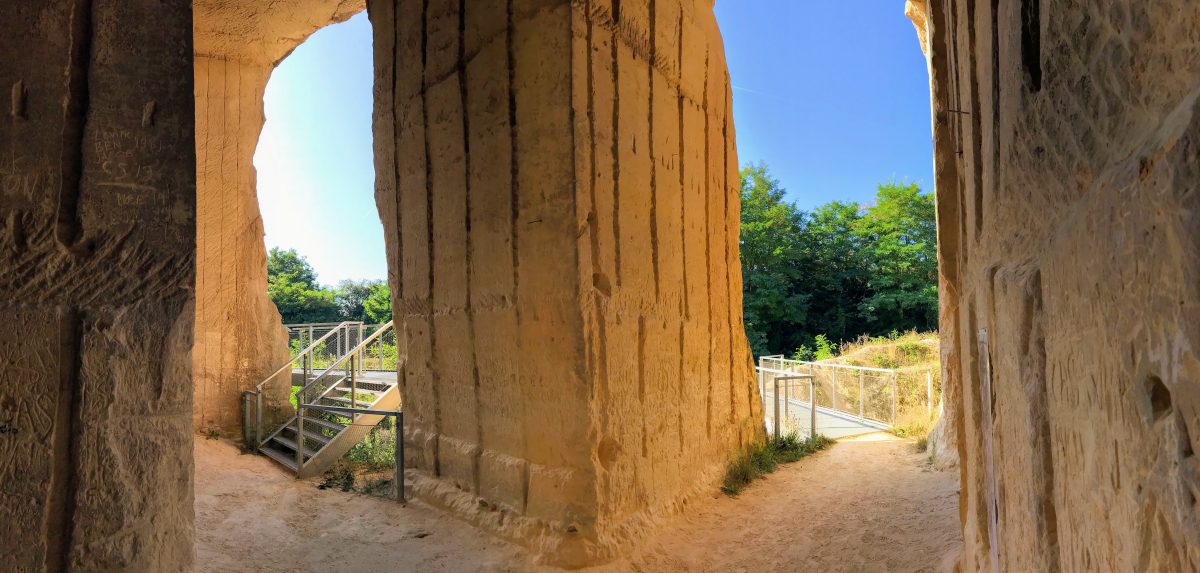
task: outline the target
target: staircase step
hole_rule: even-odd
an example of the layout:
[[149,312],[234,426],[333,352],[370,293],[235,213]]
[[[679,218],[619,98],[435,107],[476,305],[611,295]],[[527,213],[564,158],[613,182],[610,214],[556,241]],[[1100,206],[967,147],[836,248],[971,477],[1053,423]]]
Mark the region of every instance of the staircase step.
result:
[[336,402],[348,406],[352,404],[356,404],[364,406],[370,404],[370,402],[365,402],[360,400],[356,402],[352,402],[349,398],[336,397],[332,396],[325,396],[321,399]]
[[[389,390],[378,390],[366,388],[360,385],[353,391],[359,394],[368,393],[377,396],[385,393]],[[344,392],[349,393],[353,390],[348,386],[340,386],[334,389],[336,392]]]
[[[306,414],[305,421],[305,428],[307,433],[314,425],[328,429],[335,432],[340,432],[345,429],[346,425],[312,415],[316,410],[308,410],[309,414]],[[293,428],[297,425],[294,418],[288,425]]]
[[[297,449],[297,443],[293,439],[287,438],[281,435],[277,435],[272,438],[272,441],[276,442],[294,451]],[[305,457],[310,458],[318,452],[307,445],[305,447]]]
[[[306,418],[305,425],[305,437],[319,442],[323,445],[327,444],[333,438],[312,430],[316,429],[316,426],[310,424],[311,420]],[[289,425],[284,430],[293,436],[288,438],[294,440],[294,436],[296,432],[295,426]]]
[[294,456],[290,456],[284,453],[269,447],[269,444],[265,444],[259,448],[259,452],[269,457],[293,471],[297,469],[296,463]]

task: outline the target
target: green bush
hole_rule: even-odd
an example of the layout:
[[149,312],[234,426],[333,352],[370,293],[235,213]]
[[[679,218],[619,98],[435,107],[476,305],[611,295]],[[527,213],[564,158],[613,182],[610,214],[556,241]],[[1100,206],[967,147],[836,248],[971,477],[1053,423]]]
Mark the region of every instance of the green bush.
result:
[[802,439],[794,431],[778,438],[769,438],[763,442],[753,444],[729,461],[721,490],[728,495],[735,496],[752,482],[776,470],[779,464],[792,463],[817,451],[825,449],[835,441],[821,434],[812,439]]

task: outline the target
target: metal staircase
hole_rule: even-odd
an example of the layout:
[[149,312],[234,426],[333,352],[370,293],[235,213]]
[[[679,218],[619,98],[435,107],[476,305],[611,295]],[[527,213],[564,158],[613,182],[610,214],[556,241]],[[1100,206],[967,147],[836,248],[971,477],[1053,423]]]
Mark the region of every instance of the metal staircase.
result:
[[[246,434],[253,448],[296,473],[297,477],[304,478],[321,474],[363,438],[391,412],[398,411],[400,404],[396,370],[382,371],[383,336],[394,333],[392,321],[382,325],[365,338],[362,323],[344,322],[333,327],[319,339],[314,340],[246,395],[247,419],[254,422]],[[269,384],[276,384],[288,370],[293,384],[299,383],[299,389],[291,393],[296,413],[267,435],[263,433],[264,416],[263,403]],[[381,371],[366,370],[364,364],[371,359],[369,349],[374,343],[379,349]],[[327,351],[331,346],[339,356],[331,357]]]

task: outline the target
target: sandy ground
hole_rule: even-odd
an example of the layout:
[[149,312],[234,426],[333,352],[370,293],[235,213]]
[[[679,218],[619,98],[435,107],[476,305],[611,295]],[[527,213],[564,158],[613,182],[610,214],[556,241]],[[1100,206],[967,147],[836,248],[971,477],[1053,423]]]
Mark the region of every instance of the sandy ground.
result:
[[[685,572],[696,571],[811,571],[816,572],[935,571],[960,544],[957,503],[957,473],[930,471],[909,442],[874,433],[857,439],[844,439],[831,449],[781,469],[732,499],[719,494],[692,502],[690,511],[666,522],[631,557],[593,571]],[[313,482],[293,480],[266,458],[241,454],[228,443],[198,439],[196,443],[196,543],[198,570],[215,572],[266,571],[344,571],[550,571],[533,565],[523,550],[416,502],[403,507],[383,499],[316,488]]]

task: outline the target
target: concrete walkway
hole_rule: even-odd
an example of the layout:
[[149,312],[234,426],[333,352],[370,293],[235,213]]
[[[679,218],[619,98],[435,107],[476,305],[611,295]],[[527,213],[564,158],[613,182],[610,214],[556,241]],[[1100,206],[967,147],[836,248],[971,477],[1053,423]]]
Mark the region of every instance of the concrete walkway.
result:
[[[881,431],[889,427],[885,424],[863,419],[823,407],[817,406],[817,433],[835,439]],[[780,403],[780,417],[786,420],[782,428],[785,432],[794,430],[804,437],[809,435],[811,423],[811,410],[808,402],[793,399],[784,404]],[[766,408],[768,433],[773,431],[773,404],[772,397],[769,392],[764,400],[764,408]]]

